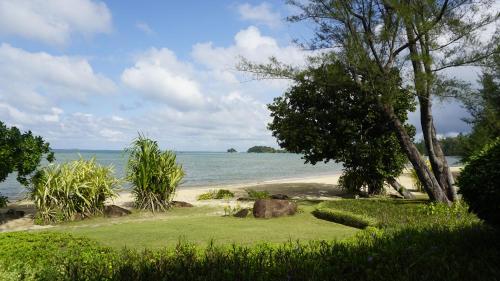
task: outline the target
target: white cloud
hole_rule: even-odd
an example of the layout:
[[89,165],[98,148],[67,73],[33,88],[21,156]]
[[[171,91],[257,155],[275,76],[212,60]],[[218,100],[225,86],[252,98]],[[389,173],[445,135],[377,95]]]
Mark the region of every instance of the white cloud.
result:
[[242,20],[252,21],[258,24],[266,25],[272,28],[275,28],[281,25],[281,15],[277,12],[272,11],[272,7],[266,2],[254,6],[248,3],[243,4],[238,6],[238,12]]
[[104,95],[114,92],[116,88],[115,84],[107,78],[94,72],[87,60],[80,58],[65,56],[54,56],[43,52],[33,53],[3,43],[0,47],[0,119],[11,124],[18,124],[32,127],[44,124],[58,124],[64,114],[62,103],[78,101],[86,101],[89,96]]
[[156,33],[155,32],[147,23],[143,22],[137,22],[136,24],[136,28],[140,30],[146,34],[148,35],[152,35]]
[[112,16],[105,3],[100,1],[84,0],[0,0],[0,34],[9,35],[13,35],[44,42],[51,45],[63,45],[67,43],[73,33],[77,33],[87,36],[98,33],[107,33],[111,31],[112,27]]
[[124,83],[131,88],[142,93],[144,96],[158,100],[163,102],[174,108],[185,110],[200,108],[204,105],[205,101],[200,89],[198,82],[191,77],[191,70],[189,65],[179,61],[173,52],[168,49],[157,49],[153,48],[138,59],[133,67],[128,68],[123,71],[121,78]]

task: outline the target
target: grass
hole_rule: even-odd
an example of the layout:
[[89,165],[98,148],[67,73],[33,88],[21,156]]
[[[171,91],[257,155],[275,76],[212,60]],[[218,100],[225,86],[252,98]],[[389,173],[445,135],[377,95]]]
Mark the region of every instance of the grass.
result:
[[226,189],[221,189],[217,190],[209,190],[209,192],[201,194],[197,197],[197,200],[202,200],[221,199],[229,199],[234,197],[234,193]]
[[222,217],[223,212],[222,208],[207,207],[175,208],[164,214],[136,213],[128,217],[117,218],[111,221],[103,218],[98,218],[77,222],[66,223],[51,230],[51,231],[64,232],[93,239],[104,245],[119,248],[124,246],[137,249],[173,246],[182,240],[198,244],[205,245],[212,241],[218,244],[229,244],[233,243],[248,245],[265,242],[272,243],[280,243],[292,240],[327,240],[340,239],[351,236],[358,231],[357,229],[317,219],[311,215],[314,205],[303,203],[299,205],[302,211],[293,216],[267,220],[250,217],[246,218]]

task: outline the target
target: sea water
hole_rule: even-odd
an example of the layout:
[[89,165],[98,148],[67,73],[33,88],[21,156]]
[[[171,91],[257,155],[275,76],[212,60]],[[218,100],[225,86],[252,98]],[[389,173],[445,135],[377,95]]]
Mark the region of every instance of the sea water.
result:
[[[299,178],[337,174],[341,172],[343,165],[332,161],[328,163],[306,164],[300,155],[289,153],[236,153],[214,152],[176,152],[178,161],[184,168],[186,174],[179,189],[201,186],[219,186],[235,184],[254,183],[271,180],[294,178]],[[82,157],[88,159],[95,157],[96,161],[103,165],[113,165],[116,177],[123,178],[128,157],[127,153],[120,151],[111,151],[55,150],[56,163],[62,163]],[[0,193],[12,199],[23,198],[26,189],[16,182],[15,173],[9,176],[6,181],[0,183]],[[453,157],[448,157],[451,166],[457,164],[459,158]],[[124,183],[123,188],[128,189],[128,185]]]

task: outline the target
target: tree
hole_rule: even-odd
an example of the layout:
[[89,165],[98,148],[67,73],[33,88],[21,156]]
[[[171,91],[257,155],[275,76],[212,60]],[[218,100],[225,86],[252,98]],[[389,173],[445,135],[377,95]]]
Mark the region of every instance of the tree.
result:
[[[489,44],[483,44],[478,39],[481,28],[498,20],[500,13],[492,15],[484,15],[477,11],[484,11],[495,2],[491,0],[433,0],[426,1],[408,0],[404,1],[390,0],[339,0],[335,1],[321,0],[300,1],[290,0],[289,3],[299,8],[300,13],[288,19],[293,22],[311,21],[317,26],[314,38],[306,44],[308,49],[322,49],[337,55],[351,71],[355,80],[368,91],[377,96],[372,100],[391,126],[398,139],[400,145],[417,172],[418,176],[430,198],[436,201],[448,203],[457,199],[452,176],[438,140],[432,113],[432,104],[433,96],[451,91],[454,84],[439,74],[442,70],[458,66],[479,64],[495,51],[496,36]],[[393,77],[395,68],[400,69],[402,73],[410,72],[410,79],[405,79],[404,84],[412,85],[412,91],[407,94],[417,98],[420,106],[421,125],[427,151],[431,162],[432,170],[427,167],[424,160],[412,141],[411,136],[402,122],[395,112],[395,96],[400,91]],[[263,66],[246,68],[258,75],[279,76],[284,72],[274,72],[272,67]],[[375,81],[385,81],[383,86]],[[285,72],[291,69],[285,67]]]
[[43,157],[45,156],[47,161],[52,162],[54,159],[54,155],[50,148],[49,143],[45,142],[42,137],[33,135],[31,131],[22,133],[17,127],[7,127],[4,123],[0,122],[0,182],[4,181],[10,173],[17,172],[17,179],[21,184],[26,185],[30,184],[30,177],[37,169]]
[[236,149],[232,148],[231,148],[226,151],[229,153],[235,153],[238,151]]
[[465,137],[464,146],[464,156],[467,158],[500,135],[500,53],[491,58],[491,63],[484,70],[480,80],[481,87],[476,94],[463,96],[462,100],[471,117],[465,121],[472,125],[472,131],[469,135]]
[[[392,182],[402,171],[407,160],[405,155],[399,147],[396,137],[373,101],[376,95],[366,91],[354,79],[353,75],[346,66],[334,59],[330,62],[324,62],[316,68],[312,66],[296,75],[293,86],[281,97],[277,97],[269,107],[273,120],[268,126],[278,141],[279,145],[288,151],[303,154],[306,161],[314,164],[320,161],[327,162],[331,160],[344,163],[344,172],[340,182],[343,187],[352,191],[359,191],[366,186],[369,195],[379,193],[383,188],[384,181]],[[397,98],[396,113],[401,120],[406,120],[407,111],[414,107],[413,100],[409,98],[402,86]],[[410,126],[406,125],[408,131],[412,131]]]

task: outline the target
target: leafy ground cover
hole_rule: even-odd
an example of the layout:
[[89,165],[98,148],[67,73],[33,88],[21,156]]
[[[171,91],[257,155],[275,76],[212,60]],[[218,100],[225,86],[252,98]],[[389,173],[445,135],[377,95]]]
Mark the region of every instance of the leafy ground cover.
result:
[[[94,237],[97,241],[88,238],[95,229],[99,232],[100,226],[84,225],[89,222],[98,223],[98,219],[85,222],[65,224],[59,231],[74,231],[70,234],[57,231],[28,233],[24,232],[0,234],[0,280],[7,280],[496,280],[500,274],[500,233],[495,229],[483,224],[474,216],[464,212],[465,208],[459,205],[449,208],[420,201],[364,200],[342,200],[316,204],[301,203],[302,211],[289,222],[297,225],[297,229],[309,228],[318,233],[318,226],[306,224],[312,221],[335,225],[327,221],[316,219],[309,213],[318,207],[339,210],[376,219],[379,224],[378,228],[368,227],[343,240],[323,240],[319,238],[308,240],[242,245],[238,242],[226,244],[219,241],[202,245],[191,244],[188,238],[173,245],[167,243],[165,248],[141,250],[103,246],[105,233],[108,241],[125,238],[112,233],[118,229],[109,228]],[[194,210],[178,209],[176,215],[180,220],[175,225],[165,217],[157,223],[165,225],[164,229],[178,227],[184,219],[185,232],[198,231],[197,235],[204,235],[196,229],[189,229],[188,225],[195,223],[203,225],[203,220],[213,217],[225,222],[218,226],[227,232],[233,222],[262,223],[259,227],[271,233],[283,229],[285,220],[269,220],[239,219],[209,215],[201,216],[200,221],[191,221]],[[136,222],[144,226],[131,229],[128,234],[136,232],[144,234],[131,239],[139,242],[149,236],[146,222]],[[276,222],[282,228],[270,229],[266,222]],[[124,231],[132,222],[116,223]],[[157,232],[155,237],[162,240],[163,233]]]

